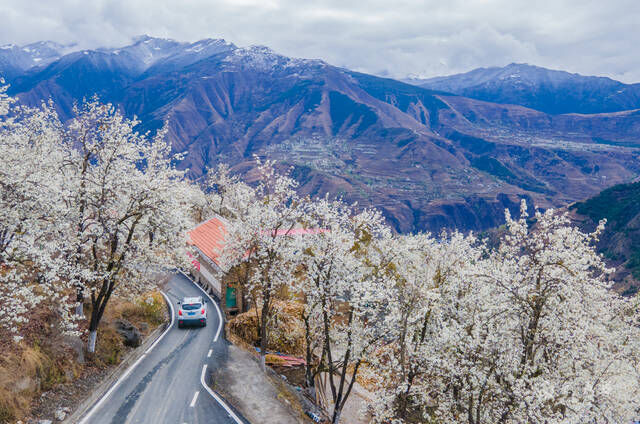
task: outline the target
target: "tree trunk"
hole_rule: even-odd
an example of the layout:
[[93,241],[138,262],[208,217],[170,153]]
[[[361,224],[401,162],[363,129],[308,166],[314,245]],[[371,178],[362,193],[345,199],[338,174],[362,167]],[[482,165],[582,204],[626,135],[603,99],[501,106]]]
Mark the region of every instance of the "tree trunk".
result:
[[337,408],[337,406],[334,406],[334,411],[331,423],[333,424],[337,424],[340,422],[340,418],[342,410],[342,408]]
[[88,352],[91,353],[95,353],[95,349],[97,336],[97,330],[91,330],[89,333],[88,348]]
[[261,351],[260,360],[260,367],[262,371],[266,373],[266,358],[264,352]]
[[266,372],[266,356],[268,341],[268,327],[267,329],[269,319],[271,300],[271,293],[269,292],[269,288],[267,285],[266,289],[263,289],[262,298],[262,304],[260,320],[260,365],[263,372]]
[[314,384],[312,364],[313,358],[311,335],[310,325],[308,316],[303,316],[303,319],[305,327],[306,358],[305,371],[305,386],[310,389],[313,388]]
[[263,303],[262,314],[261,312],[260,343],[260,366],[263,372],[266,372],[266,356],[268,337],[267,329],[268,311],[268,306]]
[[76,316],[83,316],[84,291],[82,286],[76,286],[76,300],[78,304],[75,311]]
[[307,388],[312,389],[314,386],[314,379],[313,375],[314,375],[311,362],[313,359],[311,355],[307,353],[306,359],[307,363],[305,367],[305,384]]
[[100,319],[99,306],[96,302],[92,302],[92,307],[91,316],[89,324],[89,337],[87,347],[87,351],[90,353],[94,353],[96,344],[97,335],[97,331]]
[[[95,353],[95,346],[98,327],[109,299],[114,288],[113,283],[107,280],[103,282],[100,292],[96,297],[94,292],[92,292],[91,297],[92,310],[89,325],[90,336],[88,346],[88,353]],[[93,340],[91,337],[91,333],[97,333],[93,335]]]

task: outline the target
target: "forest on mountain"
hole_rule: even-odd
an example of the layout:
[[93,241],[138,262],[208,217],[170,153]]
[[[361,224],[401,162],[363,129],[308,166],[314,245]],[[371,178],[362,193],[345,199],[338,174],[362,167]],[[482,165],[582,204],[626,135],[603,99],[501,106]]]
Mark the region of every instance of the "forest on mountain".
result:
[[616,273],[613,277],[616,281],[617,289],[627,295],[633,295],[637,292],[640,285],[640,182],[618,185],[605,190],[598,195],[585,201],[571,205],[570,209],[573,213],[574,222],[586,229],[593,228],[596,223],[603,219],[607,219],[607,225],[598,243],[598,251],[604,255],[608,262],[616,266]]

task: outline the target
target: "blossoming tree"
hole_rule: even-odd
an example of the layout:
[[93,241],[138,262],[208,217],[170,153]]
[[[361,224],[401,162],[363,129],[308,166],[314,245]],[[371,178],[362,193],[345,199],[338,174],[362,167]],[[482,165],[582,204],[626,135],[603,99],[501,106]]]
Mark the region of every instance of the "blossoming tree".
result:
[[375,352],[370,359],[374,372],[373,378],[378,384],[377,400],[372,409],[376,422],[422,422],[433,402],[433,394],[425,388],[425,380],[433,377],[429,359],[433,354],[434,341],[440,339],[442,331],[460,330],[456,327],[443,328],[443,324],[453,325],[447,318],[451,310],[457,308],[458,298],[467,291],[464,286],[477,271],[481,251],[477,248],[475,238],[458,233],[448,234],[443,232],[437,240],[428,234],[400,236],[387,239],[383,249],[396,253],[386,271],[389,300],[388,313],[385,317],[385,327],[388,331],[386,344]]
[[64,280],[58,277],[59,267],[57,242],[60,238],[61,228],[56,216],[64,206],[59,200],[61,156],[59,145],[60,139],[60,123],[53,109],[46,104],[39,109],[19,107],[5,94],[6,88],[0,88],[0,155],[2,162],[0,169],[0,306],[0,325],[10,332],[16,341],[21,340],[20,327],[28,321],[29,311],[46,300],[55,305],[64,331],[71,332],[75,331],[75,324],[70,310],[72,305],[66,297]]
[[228,270],[239,265],[243,266],[246,276],[244,288],[254,305],[257,316],[260,340],[260,365],[265,370],[265,361],[270,325],[273,315],[273,302],[278,295],[283,295],[293,280],[296,266],[294,258],[295,254],[295,230],[304,224],[306,199],[300,199],[295,190],[297,184],[293,179],[276,171],[273,161],[258,162],[258,170],[260,174],[260,182],[246,198],[248,202],[229,224],[226,242],[220,259]]
[[[445,291],[438,292],[439,313],[428,324],[429,342],[420,353],[421,377],[414,381],[414,402],[423,393],[421,416],[401,415],[395,408],[390,415],[380,414],[380,421],[409,422],[431,421],[481,423],[559,422],[566,423],[593,422],[627,422],[637,416],[640,393],[638,342],[640,338],[638,327],[629,318],[633,313],[633,304],[612,291],[606,278],[607,270],[593,246],[604,223],[594,233],[585,234],[570,225],[567,216],[551,210],[535,215],[533,225],[527,221],[526,207],[523,203],[520,219],[512,219],[507,213],[507,231],[498,248],[481,254],[470,252],[470,260],[476,268],[448,280]],[[394,406],[389,397],[382,397],[382,404]]]
[[307,356],[306,383],[309,388],[313,388],[315,376],[322,373],[330,394],[326,406],[326,412],[332,423],[338,423],[355,384],[361,366],[368,356],[385,337],[386,331],[383,318],[388,306],[388,298],[384,282],[386,269],[394,252],[381,250],[381,241],[390,238],[391,234],[379,212],[368,210],[355,213],[354,209],[336,201],[325,200],[314,201],[309,214],[314,225],[325,230],[300,240],[298,249],[302,275],[297,280],[296,290],[303,295],[305,304],[303,316]]
[[174,168],[169,146],[163,129],[152,139],[133,130],[137,122],[126,119],[110,105],[103,105],[94,100],[75,110],[76,115],[65,130],[61,145],[63,156],[61,198],[66,206],[60,220],[65,229],[65,236],[61,242],[61,253],[65,260],[63,270],[73,284],[78,286],[89,294],[92,307],[89,329],[88,351],[94,352],[98,326],[111,297],[117,289],[121,295],[128,296],[154,287],[153,273],[174,266],[186,257],[184,253],[187,230],[192,227],[190,207],[187,201],[192,195],[193,188],[184,178],[184,173]]

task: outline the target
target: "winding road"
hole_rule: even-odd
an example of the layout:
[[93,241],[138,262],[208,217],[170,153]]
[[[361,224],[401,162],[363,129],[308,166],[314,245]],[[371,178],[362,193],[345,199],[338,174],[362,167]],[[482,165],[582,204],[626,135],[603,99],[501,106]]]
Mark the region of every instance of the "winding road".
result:
[[[231,424],[248,423],[244,418],[207,386],[209,371],[226,361],[227,345],[221,336],[223,324],[221,313],[215,301],[207,296],[197,285],[180,273],[171,278],[164,293],[171,306],[172,319],[170,325],[154,344],[126,371],[80,420],[79,424],[171,423],[183,424],[210,423]],[[191,296],[202,296],[208,300],[208,321],[206,327],[178,329],[175,319],[175,307],[178,301]]]

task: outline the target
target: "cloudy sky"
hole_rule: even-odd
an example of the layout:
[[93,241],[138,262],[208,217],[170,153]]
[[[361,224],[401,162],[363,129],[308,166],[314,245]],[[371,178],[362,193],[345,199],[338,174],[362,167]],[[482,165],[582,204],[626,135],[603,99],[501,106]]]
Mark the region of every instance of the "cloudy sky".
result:
[[10,43],[21,44],[42,40],[52,40],[65,43],[75,42],[85,47],[126,45],[133,36],[143,34],[189,41],[205,38],[223,38],[240,46],[263,44],[289,56],[323,59],[332,64],[374,74],[399,78],[410,75],[424,77],[464,72],[480,66],[502,66],[512,62],[522,62],[591,75],[605,75],[627,82],[640,82],[640,32],[636,29],[640,21],[640,0],[634,0],[261,0],[0,0],[0,44]]

